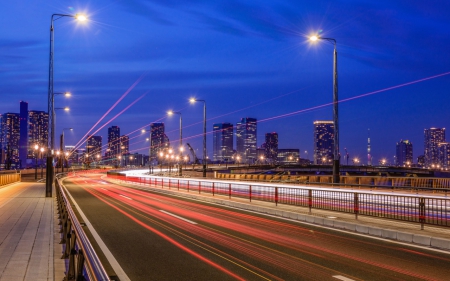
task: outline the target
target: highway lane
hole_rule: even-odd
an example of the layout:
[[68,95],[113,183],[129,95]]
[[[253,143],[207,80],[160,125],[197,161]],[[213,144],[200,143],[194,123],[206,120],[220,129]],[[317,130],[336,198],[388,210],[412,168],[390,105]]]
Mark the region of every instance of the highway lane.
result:
[[315,280],[447,280],[450,275],[450,256],[446,254],[335,231],[240,211],[116,185],[101,180],[97,174],[86,177],[74,177],[65,181],[66,186],[76,201],[131,280]]

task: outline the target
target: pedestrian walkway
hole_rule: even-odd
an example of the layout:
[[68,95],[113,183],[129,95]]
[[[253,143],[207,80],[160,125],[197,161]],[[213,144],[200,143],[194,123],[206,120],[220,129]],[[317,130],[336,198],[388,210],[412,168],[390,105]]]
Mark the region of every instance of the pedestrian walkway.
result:
[[29,280],[61,280],[64,278],[65,260],[61,259],[62,248],[59,244],[60,236],[56,210],[55,205],[55,198],[45,198],[45,183],[20,182],[0,187],[0,281]]

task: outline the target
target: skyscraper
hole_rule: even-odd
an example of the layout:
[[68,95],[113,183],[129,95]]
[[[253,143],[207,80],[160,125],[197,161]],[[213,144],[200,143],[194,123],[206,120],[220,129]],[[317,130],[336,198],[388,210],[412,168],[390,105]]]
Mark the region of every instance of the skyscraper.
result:
[[1,116],[0,141],[1,142],[2,154],[1,158],[4,169],[16,169],[20,168],[19,150],[20,128],[20,115],[17,113],[6,113]]
[[431,167],[432,165],[436,165],[439,163],[438,152],[438,144],[440,143],[444,143],[445,141],[445,128],[432,128],[428,129],[424,129],[424,149],[425,163],[425,167]]
[[165,133],[165,128],[164,123],[151,123],[150,128],[151,126],[150,139],[150,161],[157,159],[160,152],[165,149],[168,148],[169,144],[169,140]]
[[28,114],[28,158],[31,159],[35,158],[38,155],[35,155],[36,151],[35,152],[34,146],[36,145],[47,148],[48,144],[48,113],[41,111],[29,111]]
[[399,166],[409,165],[413,163],[413,147],[412,143],[408,140],[402,140],[396,144],[396,165]]
[[117,126],[112,126],[108,128],[108,148],[107,155],[106,155],[108,159],[114,159],[118,156],[120,155],[120,148],[121,144],[120,137],[120,128]]
[[265,136],[265,157],[268,162],[274,162],[277,160],[278,154],[278,135],[275,131],[271,133],[266,133]]
[[316,121],[312,124],[314,124],[314,164],[332,164],[333,159],[334,143],[334,125],[333,121]]
[[100,136],[92,136],[92,135],[87,137],[86,148],[86,152],[88,153],[88,157],[96,161],[97,155],[101,156],[102,154],[102,137]]
[[230,160],[232,156],[233,152],[233,135],[234,131],[233,124],[229,123],[219,123],[213,125],[213,161],[219,161],[221,162]]
[[438,145],[439,159],[439,163],[440,167],[448,169],[449,167],[450,169],[450,143],[439,143]]
[[20,120],[19,118],[20,126],[19,152],[20,166],[20,167],[25,169],[26,165],[26,162],[28,154],[28,103],[21,100],[20,105]]
[[126,154],[128,154],[130,150],[129,147],[129,137],[126,135],[122,135],[120,138],[120,153],[121,155]]
[[241,118],[241,122],[237,123],[236,130],[236,150],[238,155],[243,161],[248,162],[256,160],[257,154],[256,149],[257,151],[257,138],[256,140],[257,132],[257,118],[246,118]]

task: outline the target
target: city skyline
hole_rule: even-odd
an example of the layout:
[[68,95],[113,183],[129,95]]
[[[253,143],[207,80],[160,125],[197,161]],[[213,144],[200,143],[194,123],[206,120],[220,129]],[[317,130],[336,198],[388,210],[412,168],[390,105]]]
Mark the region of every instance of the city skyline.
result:
[[[405,5],[383,1],[372,2],[322,1],[313,3],[293,1],[265,2],[242,1],[210,3],[194,2],[174,3],[135,1],[111,3],[102,0],[87,6],[78,1],[69,7],[62,2],[51,1],[44,4],[31,3],[27,6],[9,2],[5,7],[5,16],[0,20],[5,26],[19,16],[21,22],[5,30],[1,41],[3,63],[0,113],[19,112],[17,104],[23,99],[35,110],[47,111],[46,96],[48,77],[49,20],[52,13],[87,13],[89,21],[82,25],[68,18],[55,22],[55,92],[70,91],[74,94],[70,99],[59,96],[55,99],[55,107],[70,106],[71,112],[58,112],[55,135],[59,135],[64,127],[74,127],[73,131],[66,133],[66,144],[73,145],[84,139],[90,128],[130,89],[128,93],[90,133],[107,139],[106,128],[115,125],[122,128],[122,134],[128,134],[153,122],[165,122],[168,138],[177,140],[178,126],[176,118],[167,118],[165,112],[169,109],[183,111],[183,135],[196,150],[202,147],[201,106],[189,105],[187,100],[192,96],[206,100],[208,107],[208,133],[214,123],[233,122],[245,116],[252,116],[258,120],[257,145],[263,143],[265,133],[275,131],[279,134],[280,147],[299,147],[301,157],[306,150],[312,160],[311,123],[317,120],[332,120],[332,46],[323,42],[309,44],[307,36],[316,33],[337,39],[340,105],[340,152],[347,148],[351,156],[366,159],[367,129],[371,129],[371,147],[374,164],[384,157],[393,163],[395,152],[393,144],[406,138],[416,145],[415,155],[421,155],[424,128],[447,128],[450,122],[445,105],[450,102],[447,91],[450,58],[445,49],[449,39],[444,36],[450,25],[445,13],[450,4],[435,1]],[[148,147],[144,136],[130,140],[130,150],[147,154]],[[208,155],[212,158],[212,134],[208,134]],[[116,119],[97,132],[93,132],[116,114]],[[413,84],[405,84],[441,74],[446,75]],[[120,112],[138,99],[140,100],[124,112]]]

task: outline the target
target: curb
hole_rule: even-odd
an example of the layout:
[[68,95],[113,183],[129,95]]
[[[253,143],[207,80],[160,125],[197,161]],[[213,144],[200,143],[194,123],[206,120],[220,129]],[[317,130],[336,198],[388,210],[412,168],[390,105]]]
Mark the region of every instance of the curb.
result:
[[[192,194],[180,193],[176,191],[150,188],[145,189],[167,194],[180,196],[206,202],[213,203],[245,210],[267,214],[280,217],[287,218],[321,226],[342,230],[375,237],[423,246],[445,250],[450,250],[450,239],[439,238],[435,237],[416,234],[394,230],[375,227],[330,219],[297,213],[288,211],[284,211],[266,207],[256,206],[245,203],[230,201],[225,199],[221,199],[202,197]],[[142,185],[130,182],[124,182],[127,184],[135,186],[142,186]],[[114,183],[114,181],[103,177],[103,179]]]

